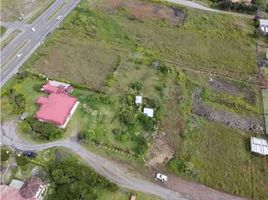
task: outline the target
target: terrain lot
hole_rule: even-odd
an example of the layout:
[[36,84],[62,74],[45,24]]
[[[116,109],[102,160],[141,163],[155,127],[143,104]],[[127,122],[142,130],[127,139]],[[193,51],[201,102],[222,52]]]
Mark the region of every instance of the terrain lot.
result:
[[49,6],[55,0],[34,0],[36,1],[28,0],[11,0],[13,1],[7,0],[1,0],[0,2],[1,6],[0,15],[0,20],[5,22],[14,21],[18,19],[20,17],[23,12],[24,16],[31,17],[37,16]]
[[[251,154],[249,148],[249,136],[259,136],[262,132],[262,123],[259,95],[255,80],[256,67],[255,42],[252,36],[253,29],[252,22],[247,19],[227,15],[215,14],[183,8],[168,4],[157,4],[146,1],[99,0],[90,4],[84,0],[74,11],[25,64],[23,70],[30,71],[25,77],[22,72],[2,90],[2,119],[7,119],[18,114],[14,101],[9,95],[11,89],[25,97],[25,110],[32,116],[37,109],[35,102],[38,95],[45,95],[38,91],[45,79],[31,74],[42,74],[50,78],[70,82],[75,86],[72,95],[77,97],[81,103],[67,128],[66,133],[76,135],[87,148],[95,147],[113,152],[109,154],[126,161],[136,162],[140,168],[144,167],[143,158],[150,164],[153,172],[161,170],[165,173],[175,174],[226,192],[259,200],[268,198],[267,177],[268,166],[267,159]],[[168,147],[169,156],[158,149],[158,153],[164,153],[158,158],[154,160],[154,141]],[[24,135],[33,139],[39,139],[30,129],[25,121],[20,126]],[[141,114],[144,107],[154,108],[155,113],[154,118],[146,118]],[[202,104],[202,110],[194,110],[196,91],[200,91],[198,98]],[[142,105],[135,105],[135,95],[143,95],[144,101]],[[230,123],[229,116],[235,116],[236,123]],[[152,139],[159,135],[163,134],[163,140]],[[253,123],[247,127],[247,120]],[[168,161],[174,153],[174,158]]]

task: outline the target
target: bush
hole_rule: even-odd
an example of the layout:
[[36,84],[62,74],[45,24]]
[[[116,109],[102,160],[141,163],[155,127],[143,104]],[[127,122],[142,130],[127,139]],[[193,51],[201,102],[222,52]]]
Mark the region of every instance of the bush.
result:
[[154,121],[153,119],[149,117],[144,115],[145,114],[140,114],[138,118],[140,123],[141,123],[145,130],[149,131],[153,131],[154,129]]
[[135,153],[141,155],[143,155],[147,149],[148,147],[147,141],[146,140],[143,136],[139,135],[136,139],[137,143],[137,145],[134,150]]
[[0,154],[1,158],[1,161],[7,161],[8,160],[10,156],[10,151],[8,154],[7,151],[9,151],[5,148],[1,148],[1,156]]
[[17,154],[15,158],[18,166],[25,166],[28,162],[28,158],[22,155],[18,156]]
[[129,88],[130,88],[136,91],[140,91],[143,87],[143,86],[141,82],[133,82],[129,84]]
[[33,118],[29,118],[27,121],[29,124],[33,132],[39,135],[40,138],[43,139],[49,140],[56,139],[61,137],[63,133],[63,129],[61,129],[57,127],[54,125],[48,123],[42,122],[39,121]]
[[243,13],[254,14],[257,12],[258,8],[257,6],[253,4],[251,5],[247,5],[244,3],[234,3],[228,0],[222,0],[224,1],[219,0],[221,1],[215,1],[214,7],[224,10],[228,10],[235,11]]
[[133,109],[129,108],[124,108],[120,110],[119,115],[119,120],[126,125],[134,125],[136,122],[136,116],[134,112],[133,113]]

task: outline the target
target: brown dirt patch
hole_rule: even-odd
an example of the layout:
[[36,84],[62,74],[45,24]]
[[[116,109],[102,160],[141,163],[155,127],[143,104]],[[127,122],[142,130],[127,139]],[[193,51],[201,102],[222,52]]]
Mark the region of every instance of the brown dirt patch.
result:
[[158,165],[160,165],[168,162],[173,156],[175,152],[171,145],[171,143],[166,136],[165,133],[160,133],[162,134],[158,134],[153,137],[153,143],[149,149],[148,164],[148,166],[154,168]]
[[116,11],[120,9],[123,9],[129,12],[131,16],[130,17],[134,19],[137,19],[142,21],[147,20],[164,20],[170,23],[171,25],[176,26],[180,25],[183,21],[185,16],[185,12],[182,10],[177,8],[169,7],[162,5],[146,2],[131,0],[106,0],[106,3],[111,11],[111,9],[115,11]]
[[262,67],[260,71],[259,80],[259,84],[262,89],[268,89],[268,67]]
[[209,200],[245,200],[244,198],[232,196],[232,195],[227,194],[199,184],[188,181],[183,180],[182,178],[176,177],[177,176],[168,175],[169,181],[163,184],[168,188],[174,191],[180,192],[181,193],[188,197],[188,199]]
[[200,96],[201,92],[201,90],[197,90],[199,91],[194,92],[193,96],[194,100],[193,111],[196,114],[200,116],[206,117],[208,120],[215,121],[223,123],[232,128],[240,129],[246,131],[252,131],[258,133],[262,133],[264,129],[260,122],[257,119],[248,117],[244,118],[238,115],[228,112],[224,110],[217,110],[203,103]]
[[231,95],[243,95],[245,100],[246,101],[251,104],[255,105],[256,103],[256,95],[254,91],[249,88],[245,88],[241,86],[239,86],[234,83],[229,82],[218,78],[214,78],[210,83],[211,88],[215,91],[218,92],[223,92],[227,93]]

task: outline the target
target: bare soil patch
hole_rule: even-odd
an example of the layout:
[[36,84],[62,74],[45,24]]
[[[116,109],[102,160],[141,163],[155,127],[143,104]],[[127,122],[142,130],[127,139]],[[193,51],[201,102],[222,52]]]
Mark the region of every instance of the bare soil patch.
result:
[[259,84],[262,89],[268,89],[268,67],[262,67],[260,71],[259,80]]
[[177,8],[169,7],[162,5],[146,2],[131,0],[106,0],[108,7],[114,11],[120,10],[124,9],[124,10],[128,11],[133,19],[137,19],[142,21],[147,20],[164,20],[168,22],[173,26],[177,26],[181,24],[185,16],[185,12],[182,10]]
[[244,88],[233,83],[217,78],[216,78],[212,81],[211,80],[210,85],[213,90],[217,92],[223,92],[227,93],[231,95],[243,95],[246,102],[256,105],[256,96],[255,92],[248,88]]
[[254,118],[247,117],[249,118],[244,118],[238,115],[222,110],[217,110],[203,103],[200,96],[201,92],[201,90],[199,90],[194,92],[193,96],[194,100],[193,111],[196,114],[200,116],[206,117],[208,120],[215,121],[223,123],[232,128],[240,129],[246,131],[252,131],[258,133],[264,132],[263,131],[263,127],[260,122],[261,121]]
[[187,195],[190,199],[209,200],[214,200],[218,199],[225,200],[245,200],[244,198],[238,197],[233,196],[207,187],[203,185],[199,185],[199,184],[183,180],[184,179],[175,176],[169,175],[168,178],[169,178],[168,182],[164,183],[165,186],[170,189]]
[[153,143],[150,148],[149,150],[149,154],[148,163],[149,167],[155,168],[158,165],[160,165],[168,162],[173,156],[175,152],[175,151],[172,147],[171,143],[166,136],[165,133],[161,133],[156,135],[153,137]]

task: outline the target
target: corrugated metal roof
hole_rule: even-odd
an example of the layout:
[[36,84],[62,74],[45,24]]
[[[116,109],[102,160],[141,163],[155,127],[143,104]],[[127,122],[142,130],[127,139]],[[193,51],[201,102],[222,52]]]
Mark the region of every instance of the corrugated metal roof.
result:
[[260,20],[260,25],[264,25],[268,26],[268,20],[264,19],[260,19],[259,22]]
[[256,137],[251,137],[251,151],[262,155],[268,155],[268,144],[267,140],[263,139],[255,138]]

